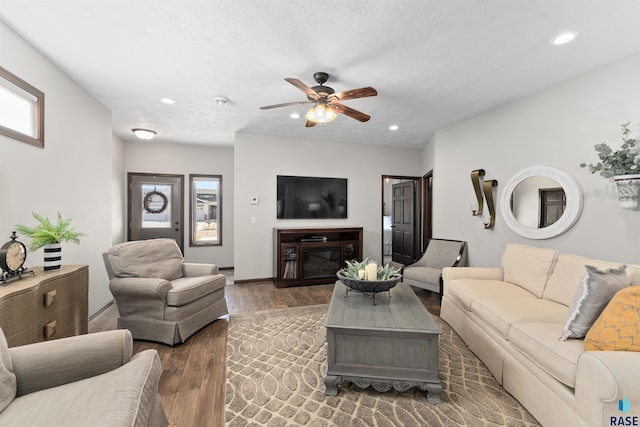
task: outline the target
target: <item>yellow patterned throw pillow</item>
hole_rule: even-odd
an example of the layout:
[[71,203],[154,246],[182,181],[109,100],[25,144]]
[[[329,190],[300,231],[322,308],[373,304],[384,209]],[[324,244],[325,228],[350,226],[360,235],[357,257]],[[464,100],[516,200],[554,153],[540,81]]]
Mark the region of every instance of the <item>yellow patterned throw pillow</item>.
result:
[[640,286],[631,286],[617,292],[590,329],[587,334],[584,341],[584,347],[586,351],[640,351]]

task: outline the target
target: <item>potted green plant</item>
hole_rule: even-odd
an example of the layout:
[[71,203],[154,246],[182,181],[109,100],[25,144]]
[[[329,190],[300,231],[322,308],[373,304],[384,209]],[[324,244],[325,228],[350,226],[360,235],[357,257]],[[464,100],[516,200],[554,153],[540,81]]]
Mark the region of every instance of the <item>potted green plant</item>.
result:
[[591,173],[598,173],[605,178],[613,178],[616,183],[618,191],[618,199],[622,208],[634,208],[638,206],[638,201],[640,194],[640,140],[630,137],[629,122],[622,124],[622,137],[623,143],[619,149],[615,151],[605,142],[595,145],[595,150],[598,155],[599,161],[594,164],[581,163],[580,167],[587,167]]
[[31,239],[29,249],[34,251],[44,247],[44,269],[47,270],[59,269],[61,265],[61,244],[64,242],[70,242],[78,244],[80,241],[80,237],[87,235],[78,231],[75,227],[71,227],[71,219],[64,219],[58,211],[57,220],[55,223],[48,218],[35,213],[31,213],[38,223],[33,227],[22,225],[17,225],[16,228],[20,233]]

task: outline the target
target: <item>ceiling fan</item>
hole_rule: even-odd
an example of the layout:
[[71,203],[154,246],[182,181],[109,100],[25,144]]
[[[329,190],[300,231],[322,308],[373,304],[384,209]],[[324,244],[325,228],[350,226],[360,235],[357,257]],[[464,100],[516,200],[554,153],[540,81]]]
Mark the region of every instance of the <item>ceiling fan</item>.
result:
[[313,79],[319,84],[313,87],[309,87],[298,79],[292,78],[285,78],[285,80],[304,92],[307,96],[308,101],[292,102],[259,107],[264,110],[295,105],[314,104],[305,115],[306,121],[305,127],[312,127],[319,123],[327,123],[335,119],[338,113],[342,114],[362,122],[368,121],[371,117],[366,114],[342,104],[338,101],[345,101],[351,99],[373,96],[377,96],[377,91],[371,87],[366,87],[335,93],[334,89],[323,84],[329,79],[329,75],[325,72],[316,72]]

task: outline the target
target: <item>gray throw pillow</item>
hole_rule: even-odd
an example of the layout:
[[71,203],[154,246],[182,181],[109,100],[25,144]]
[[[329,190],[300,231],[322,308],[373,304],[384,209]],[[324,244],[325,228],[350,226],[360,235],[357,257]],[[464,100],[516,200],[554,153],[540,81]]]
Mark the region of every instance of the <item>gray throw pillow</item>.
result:
[[0,413],[15,399],[16,393],[16,378],[13,372],[13,366],[6,339],[1,328],[0,329]]
[[585,265],[586,273],[583,277],[575,293],[572,304],[565,318],[564,327],[564,332],[560,339],[562,342],[568,338],[584,338],[589,329],[609,302],[618,291],[629,286],[630,281],[626,273],[626,264],[614,269],[600,270],[593,266]]

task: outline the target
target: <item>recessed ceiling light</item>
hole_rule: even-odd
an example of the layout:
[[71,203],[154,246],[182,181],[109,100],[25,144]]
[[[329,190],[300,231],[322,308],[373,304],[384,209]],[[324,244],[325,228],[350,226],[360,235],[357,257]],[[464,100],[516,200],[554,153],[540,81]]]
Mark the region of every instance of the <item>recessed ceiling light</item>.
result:
[[568,32],[564,32],[558,35],[552,40],[552,44],[557,46],[566,44],[574,40],[578,37],[579,33],[574,31],[570,31]]
[[389,129],[393,131],[394,131],[399,129],[399,126],[397,125],[393,125],[389,126]]
[[297,119],[301,117],[299,113],[291,113],[290,116],[293,119]]
[[171,105],[176,103],[176,101],[170,98],[162,98],[161,101],[162,102],[166,104]]
[[229,101],[229,99],[225,97],[221,96],[217,96],[213,98],[213,102],[218,106],[220,107],[224,107],[228,105]]

